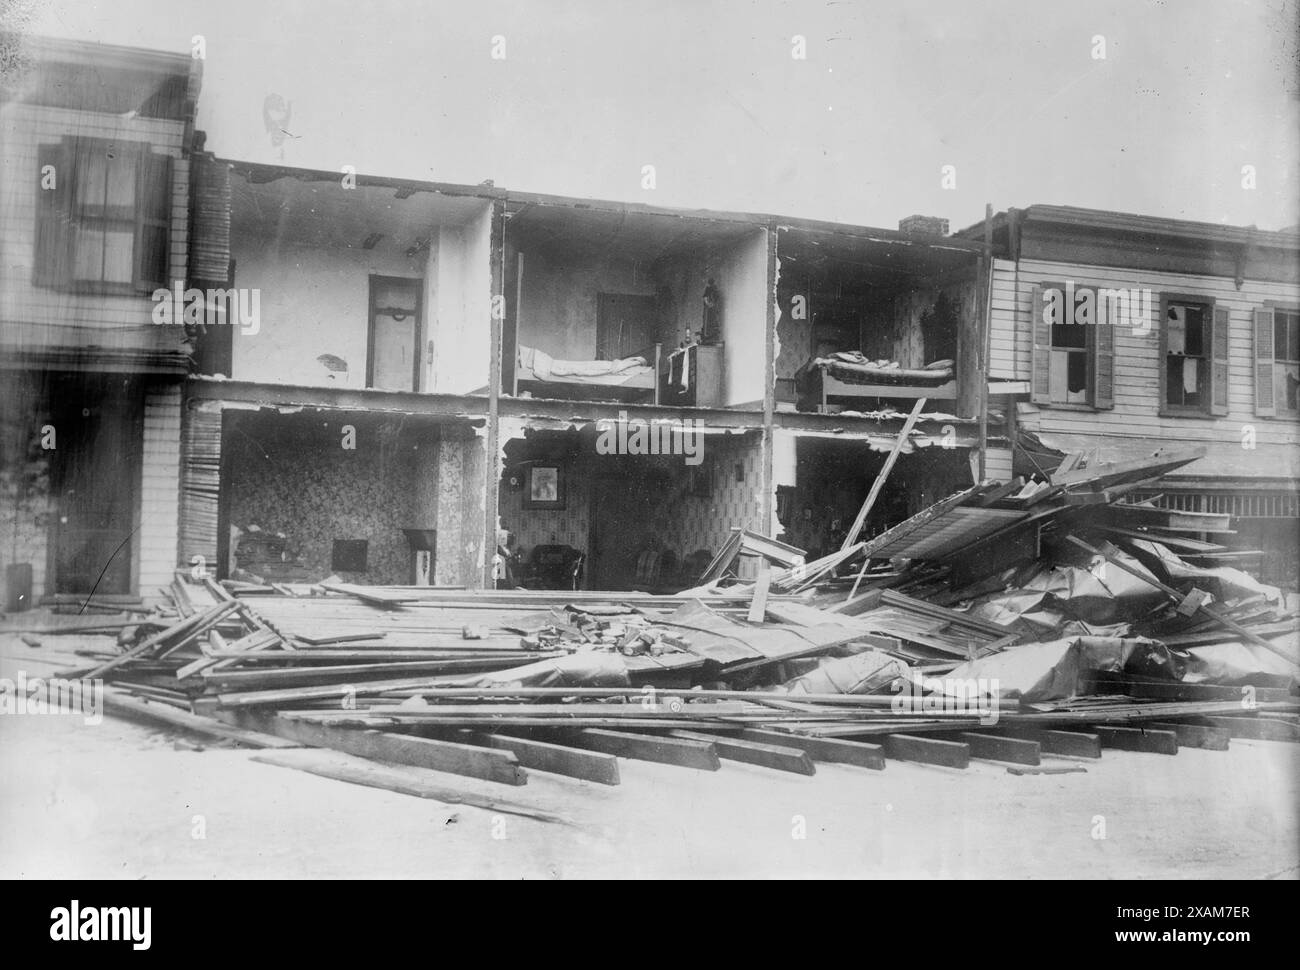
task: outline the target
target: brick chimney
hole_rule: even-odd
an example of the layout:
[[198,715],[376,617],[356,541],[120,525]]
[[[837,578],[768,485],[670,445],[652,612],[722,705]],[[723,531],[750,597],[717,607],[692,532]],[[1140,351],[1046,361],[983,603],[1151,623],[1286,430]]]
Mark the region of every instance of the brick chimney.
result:
[[911,234],[921,234],[946,236],[949,232],[949,220],[937,217],[920,215],[912,215],[900,220],[898,228],[900,232]]

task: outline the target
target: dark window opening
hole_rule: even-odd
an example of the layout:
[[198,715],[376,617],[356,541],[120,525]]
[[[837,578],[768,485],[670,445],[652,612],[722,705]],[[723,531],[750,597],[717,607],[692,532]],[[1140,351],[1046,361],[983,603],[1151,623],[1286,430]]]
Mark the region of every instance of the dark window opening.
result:
[[368,540],[348,539],[335,539],[333,543],[331,565],[332,570],[338,572],[367,572]]
[[1169,303],[1165,315],[1165,369],[1166,405],[1177,408],[1204,409],[1209,403],[1208,383],[1210,376],[1207,354],[1209,345],[1208,323],[1211,318],[1210,310],[1206,305],[1186,303]]

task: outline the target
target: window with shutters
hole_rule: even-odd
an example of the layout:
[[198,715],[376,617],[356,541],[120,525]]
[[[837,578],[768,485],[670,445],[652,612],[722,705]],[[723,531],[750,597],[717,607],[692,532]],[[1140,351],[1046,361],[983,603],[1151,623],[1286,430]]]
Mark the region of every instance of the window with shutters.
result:
[[1273,388],[1275,413],[1280,416],[1300,417],[1300,311],[1293,309],[1273,308]]
[[34,278],[36,285],[70,291],[115,294],[147,293],[167,285],[171,188],[171,157],[153,152],[146,144],[74,137],[40,148]]
[[1160,414],[1196,416],[1226,414],[1228,401],[1228,312],[1211,301],[1200,298],[1166,295],[1161,303]]
[[1063,282],[1035,286],[1032,302],[1033,324],[1033,377],[1031,398],[1034,403],[1057,407],[1095,410],[1112,408],[1114,393],[1114,323],[1103,322],[1098,310],[1101,305],[1098,288]]

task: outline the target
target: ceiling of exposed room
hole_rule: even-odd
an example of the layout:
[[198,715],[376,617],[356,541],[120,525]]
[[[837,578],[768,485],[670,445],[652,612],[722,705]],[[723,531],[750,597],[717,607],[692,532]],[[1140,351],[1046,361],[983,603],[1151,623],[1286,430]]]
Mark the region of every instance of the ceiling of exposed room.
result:
[[903,279],[915,276],[929,276],[959,267],[975,265],[977,254],[970,251],[901,240],[878,239],[839,233],[784,229],[779,232],[777,253],[784,271],[793,268],[833,271],[839,273],[860,271],[864,274]]
[[404,251],[427,240],[435,226],[460,225],[486,210],[490,203],[484,199],[443,195],[432,191],[418,191],[402,199],[394,187],[361,185],[344,190],[341,180],[304,180],[289,175],[264,182],[251,182],[246,175],[235,171],[232,175],[232,232],[328,247],[362,248],[369,237],[378,236],[372,247],[379,251]]
[[651,261],[661,256],[712,246],[728,246],[757,231],[759,226],[743,222],[645,212],[626,208],[595,208],[576,206],[529,204],[507,220],[507,239],[522,249],[537,248],[560,251],[572,256],[613,253],[626,258]]

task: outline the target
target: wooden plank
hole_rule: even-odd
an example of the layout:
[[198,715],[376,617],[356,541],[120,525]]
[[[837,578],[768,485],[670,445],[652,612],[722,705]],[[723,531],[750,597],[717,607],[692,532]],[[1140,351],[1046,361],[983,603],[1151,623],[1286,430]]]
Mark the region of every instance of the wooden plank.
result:
[[1007,774],[1018,776],[1035,775],[1053,775],[1069,773],[1086,773],[1087,769],[1082,766],[1073,765],[1067,766],[1027,766],[1011,765],[1007,767]]
[[501,814],[513,815],[546,822],[564,822],[561,817],[520,804],[462,791],[437,784],[434,778],[422,778],[408,770],[377,764],[349,756],[309,749],[300,749],[292,751],[277,751],[255,755],[250,760],[258,763],[295,769],[330,779],[438,801],[450,804],[461,804]]
[[758,566],[758,576],[755,584],[753,598],[749,607],[747,618],[750,623],[761,623],[764,619],[772,576],[772,571],[767,558],[760,558]]
[[1197,722],[1212,727],[1226,729],[1231,737],[1255,740],[1268,740],[1294,742],[1300,741],[1300,728],[1286,721],[1260,717],[1209,716],[1196,718]]
[[1148,722],[1145,726],[1151,729],[1172,731],[1176,736],[1179,745],[1183,747],[1193,747],[1211,750],[1228,750],[1231,733],[1228,729],[1191,724],[1168,722]]
[[1178,751],[1178,741],[1174,732],[1141,728],[1119,727],[1111,725],[1097,725],[1091,728],[1101,740],[1102,747],[1128,751],[1176,755]]
[[1041,760],[1041,749],[1038,742],[1026,739],[1015,739],[997,735],[972,732],[966,732],[958,735],[958,740],[969,745],[972,757],[990,759],[1026,765],[1039,765]]
[[963,742],[953,742],[902,734],[887,734],[882,737],[884,751],[887,757],[896,760],[906,760],[965,769],[970,763],[970,746]]
[[370,759],[410,765],[517,786],[526,784],[527,776],[515,755],[509,752],[465,744],[383,732],[378,730],[345,728],[309,722],[278,715],[267,715],[246,711],[221,711],[216,716],[225,722],[271,734],[314,747],[326,748]]
[[1003,722],[1000,726],[1004,733],[1038,742],[1042,753],[1099,759],[1101,755],[1101,744],[1099,736],[1093,733],[1044,729],[1034,726]]
[[688,730],[672,730],[668,734],[675,738],[712,743],[720,758],[805,775],[814,775],[816,770],[813,761],[805,751],[795,747],[715,736]]
[[885,758],[883,749],[880,745],[814,737],[760,729],[749,729],[741,732],[739,736],[745,740],[779,745],[799,749],[805,752],[817,762],[847,764],[874,770],[884,770]]
[[138,699],[116,690],[106,689],[103,696],[104,709],[108,713],[125,718],[166,725],[215,739],[232,741],[247,748],[300,748],[298,743],[278,736],[229,725],[167,705]]
[[615,756],[532,739],[500,734],[465,731],[465,735],[472,739],[470,743],[479,743],[512,753],[525,768],[615,786],[620,784],[618,764]]
[[713,771],[720,770],[720,761],[714,743],[592,728],[579,731],[564,739],[568,743],[622,757]]

